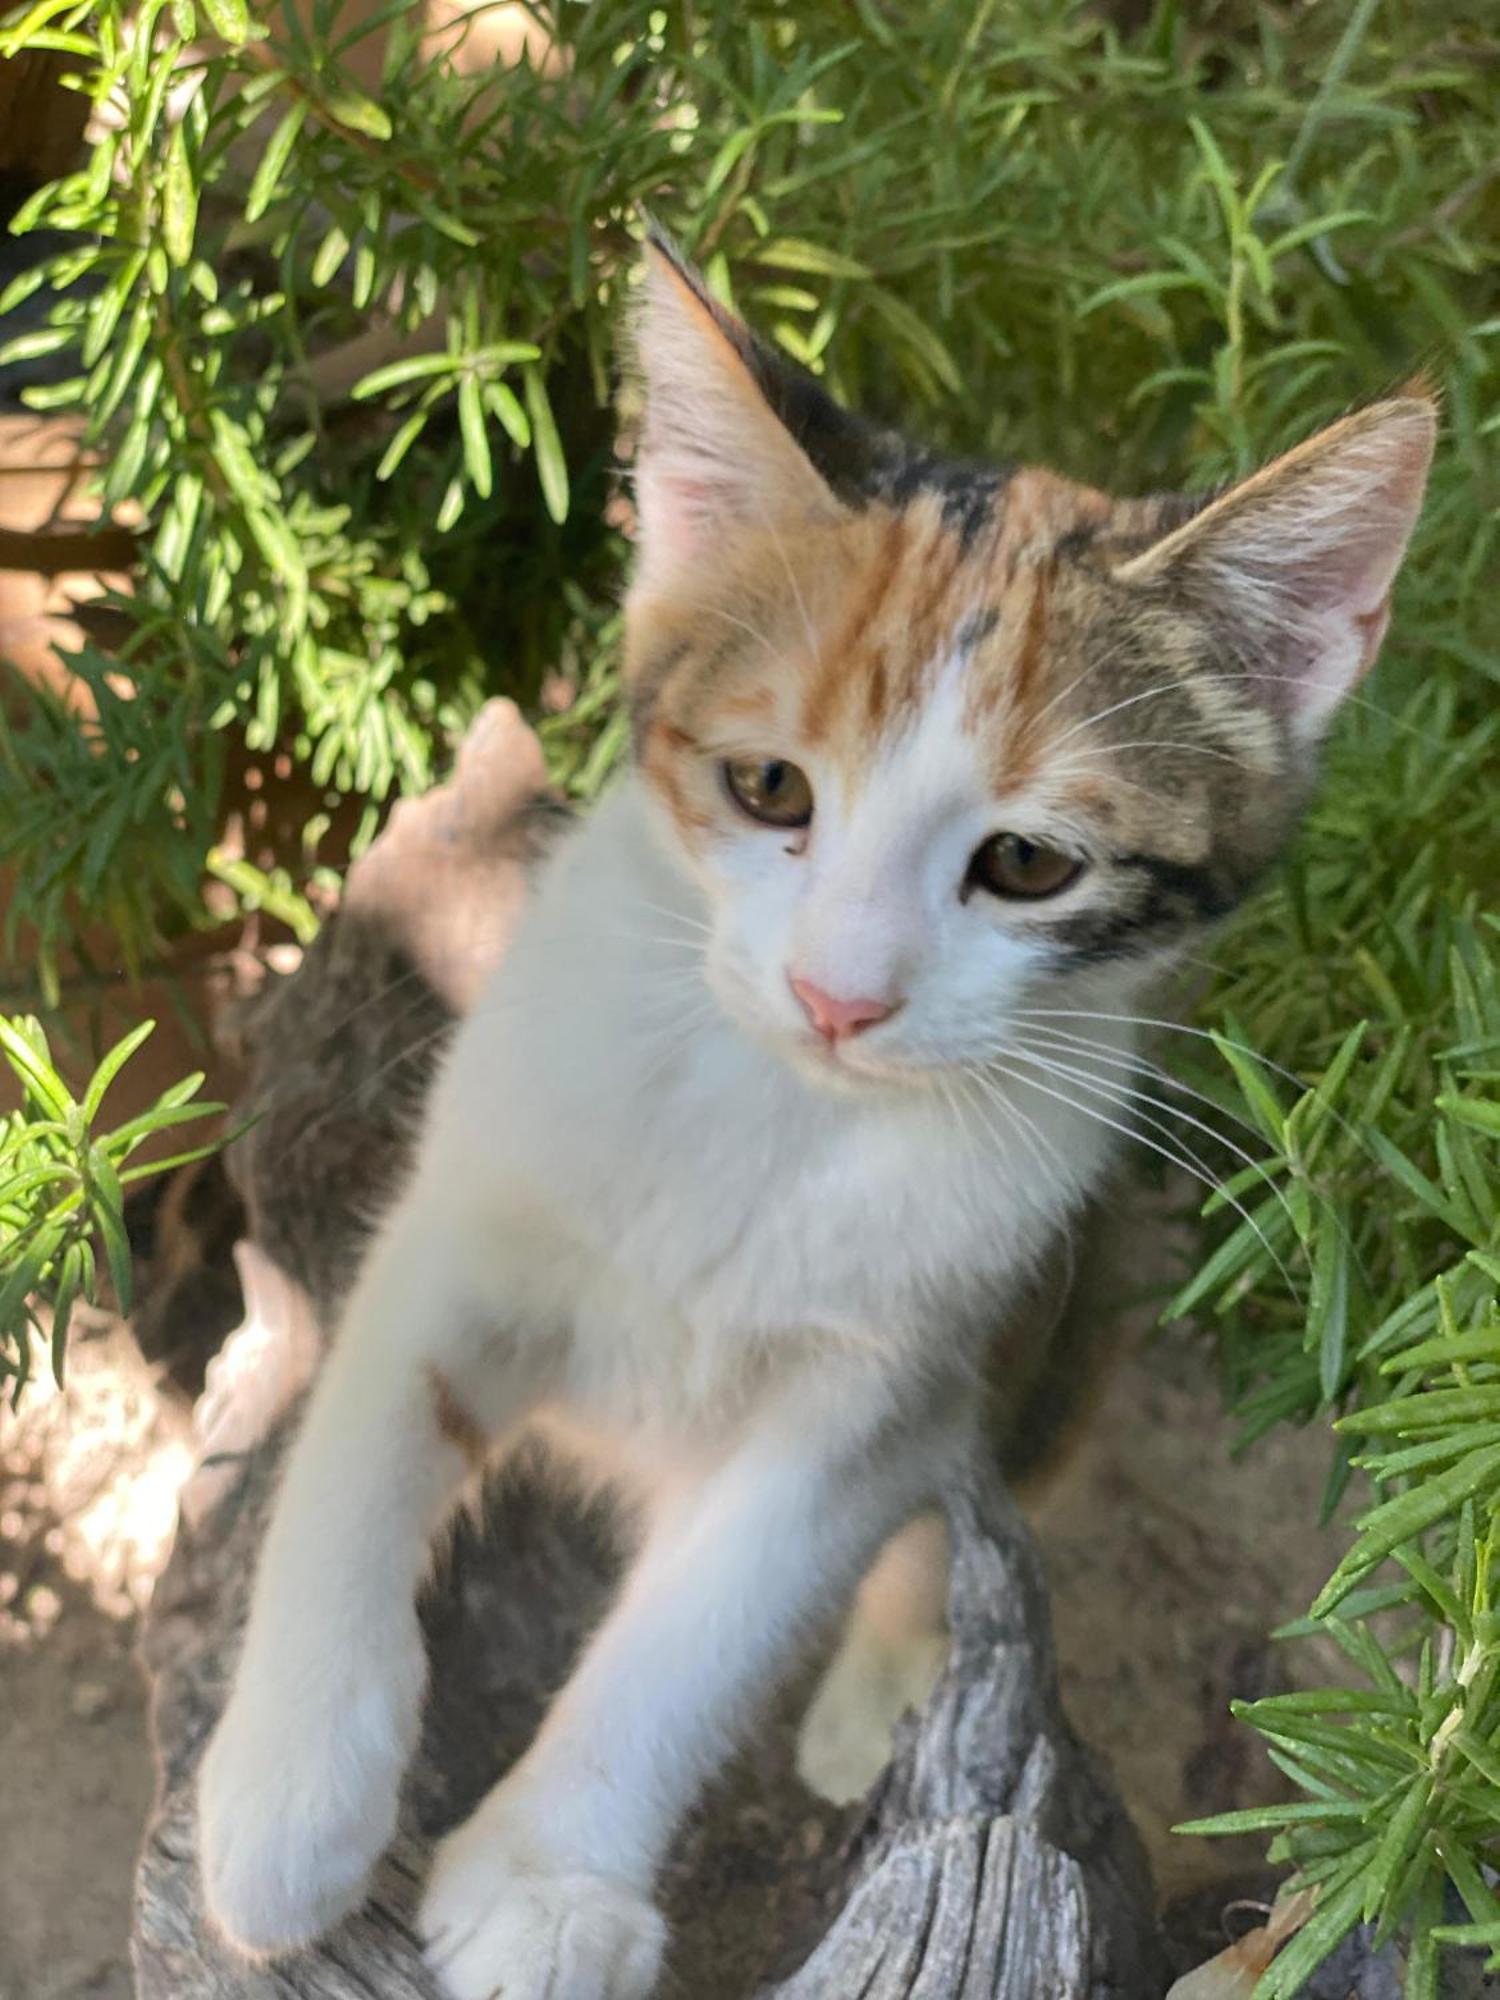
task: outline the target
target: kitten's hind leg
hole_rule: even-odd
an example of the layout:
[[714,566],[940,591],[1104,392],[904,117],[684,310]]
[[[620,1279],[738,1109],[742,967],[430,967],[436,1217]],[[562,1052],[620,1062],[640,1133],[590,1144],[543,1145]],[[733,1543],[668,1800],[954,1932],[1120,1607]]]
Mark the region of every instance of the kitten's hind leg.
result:
[[377,1236],[291,1451],[261,1554],[238,1671],[199,1775],[200,1854],[207,1912],[230,1941],[251,1954],[273,1954],[313,1938],[358,1900],[370,1868],[394,1832],[399,1785],[417,1736],[425,1663],[414,1599],[432,1537],[469,1468],[471,1450],[508,1421],[518,1388],[502,1366],[479,1394],[483,1315],[466,1247],[441,1209],[408,1199]]
[[946,1611],[950,1563],[946,1522],[936,1513],[915,1518],[887,1543],[861,1585],[842,1636],[800,1727],[796,1769],[811,1790],[839,1805],[864,1797],[889,1762],[894,1727],[905,1713],[923,1706],[947,1660],[949,1641]]

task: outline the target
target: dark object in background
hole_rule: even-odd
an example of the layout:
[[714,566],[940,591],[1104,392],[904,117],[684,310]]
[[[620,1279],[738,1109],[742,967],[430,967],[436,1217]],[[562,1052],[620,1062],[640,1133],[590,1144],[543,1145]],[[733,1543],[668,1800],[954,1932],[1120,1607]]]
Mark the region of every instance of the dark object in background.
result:
[[62,52],[28,50],[0,62],[0,206],[4,206],[7,182],[17,183],[27,191],[71,171],[80,161],[90,102],[84,93],[64,89],[60,79],[78,60]]
[[[80,163],[90,102],[83,93],[64,89],[59,79],[77,59],[52,51],[27,51],[0,62],[0,293],[19,274],[65,246],[68,239],[50,230],[15,238],[9,234],[10,220],[36,188],[69,172]],[[19,391],[23,383],[52,381],[76,370],[76,358],[66,353],[12,364],[0,371],[0,410],[20,408]],[[4,339],[9,341],[43,324],[49,295],[43,290],[6,315]]]
[[125,1217],[134,1267],[135,1307],[129,1324],[144,1357],[162,1368],[178,1391],[193,1400],[203,1391],[208,1364],[243,1315],[244,1301],[232,1259],[233,1246],[245,1233],[244,1206],[229,1179],[222,1155],[215,1154],[159,1179],[149,1179],[127,1203]]

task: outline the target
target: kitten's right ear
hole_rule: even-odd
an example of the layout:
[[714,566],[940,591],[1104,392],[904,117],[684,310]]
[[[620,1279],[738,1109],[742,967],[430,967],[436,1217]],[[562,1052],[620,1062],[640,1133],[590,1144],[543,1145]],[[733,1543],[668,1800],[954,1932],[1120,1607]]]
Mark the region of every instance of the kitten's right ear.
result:
[[1316,744],[1344,695],[1373,662],[1388,623],[1392,586],[1419,513],[1436,434],[1437,412],[1434,391],[1418,381],[1398,395],[1337,422],[1221,496],[1160,542],[1115,571],[1120,580],[1174,589],[1225,621],[1250,659],[1252,693],[1262,688],[1267,705],[1283,713],[1299,741]]
[[642,293],[634,330],[635,355],[647,402],[636,451],[635,485],[638,526],[636,590],[654,596],[686,587],[722,554],[726,536],[756,528],[782,530],[814,518],[837,519],[844,510],[766,400],[753,365],[754,339],[742,322],[717,302],[661,232],[653,227],[648,237]]

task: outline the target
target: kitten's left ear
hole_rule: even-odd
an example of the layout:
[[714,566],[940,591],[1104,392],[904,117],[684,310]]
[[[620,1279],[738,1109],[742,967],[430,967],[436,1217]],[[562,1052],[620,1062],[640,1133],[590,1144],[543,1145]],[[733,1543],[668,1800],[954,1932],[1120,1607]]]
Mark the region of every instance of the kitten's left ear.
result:
[[1226,493],[1179,529],[1117,570],[1120,580],[1174,588],[1224,626],[1251,679],[1260,674],[1266,704],[1286,716],[1297,738],[1312,744],[1321,735],[1339,702],[1372,663],[1388,626],[1392,585],[1420,510],[1436,434],[1436,403],[1430,390],[1419,385],[1336,423]]
[[748,328],[715,299],[662,235],[654,231],[648,239],[644,285],[635,327],[635,353],[646,391],[645,417],[636,450],[635,483],[638,523],[636,587],[652,594],[691,586],[720,562],[727,535],[759,529],[780,532],[814,517],[836,519],[845,511],[769,403],[761,383],[756,343]]

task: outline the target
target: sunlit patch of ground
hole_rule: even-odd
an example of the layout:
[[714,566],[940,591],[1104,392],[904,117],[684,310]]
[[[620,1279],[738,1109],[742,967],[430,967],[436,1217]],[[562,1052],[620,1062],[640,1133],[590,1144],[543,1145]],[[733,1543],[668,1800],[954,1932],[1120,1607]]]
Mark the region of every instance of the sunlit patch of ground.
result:
[[59,1394],[46,1374],[26,1393],[18,1413],[0,1409],[0,1995],[5,2000],[128,2000],[133,1990],[127,1960],[130,1879],[152,1785],[142,1678],[133,1654],[138,1619],[175,1532],[177,1492],[192,1460],[185,1410],[161,1395],[128,1335],[113,1321],[94,1316],[75,1331],[67,1394]]
[[1064,1701],[1078,1732],[1106,1758],[1150,1852],[1158,1893],[1164,1902],[1262,1864],[1263,1840],[1191,1840],[1171,1834],[1174,1823],[1289,1795],[1253,1732],[1232,1720],[1230,1701],[1340,1679],[1347,1670],[1327,1642],[1286,1647],[1269,1640],[1270,1630],[1303,1614],[1341,1554],[1359,1496],[1350,1493],[1335,1526],[1316,1525],[1332,1442],[1324,1429],[1281,1427],[1240,1460],[1230,1456],[1237,1425],[1225,1414],[1213,1356],[1204,1339],[1180,1328],[1153,1336],[1149,1314],[1139,1314],[1076,1448],[1027,1506],[1048,1568]]

